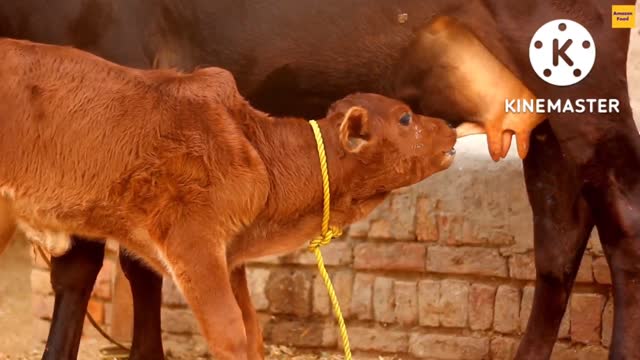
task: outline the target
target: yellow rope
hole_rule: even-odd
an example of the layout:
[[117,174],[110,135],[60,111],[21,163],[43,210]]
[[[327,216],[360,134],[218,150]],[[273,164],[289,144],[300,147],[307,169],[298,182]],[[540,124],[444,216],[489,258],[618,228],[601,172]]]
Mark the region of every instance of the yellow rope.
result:
[[345,360],[351,360],[352,358],[347,330],[340,307],[336,294],[328,273],[325,267],[320,247],[329,244],[334,237],[339,237],[342,233],[341,229],[335,228],[329,228],[330,214],[330,191],[328,171],[326,155],[321,131],[316,121],[312,120],[310,124],[313,130],[317,146],[319,157],[322,176],[323,192],[323,213],[321,231],[321,235],[311,240],[309,248],[315,255],[317,262],[319,271],[327,289],[332,305],[335,316],[338,322],[345,356]]

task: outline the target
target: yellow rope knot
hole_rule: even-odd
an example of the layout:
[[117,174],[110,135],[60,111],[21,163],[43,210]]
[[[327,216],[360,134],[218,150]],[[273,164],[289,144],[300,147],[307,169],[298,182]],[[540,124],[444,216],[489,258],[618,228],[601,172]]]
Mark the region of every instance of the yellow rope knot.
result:
[[339,238],[342,234],[342,230],[338,228],[330,228],[324,235],[320,235],[315,238],[311,240],[309,246],[308,245],[309,250],[314,251],[315,249],[328,244],[335,238]]
[[319,157],[322,177],[323,193],[323,213],[321,229],[321,235],[311,240],[309,248],[315,255],[320,273],[328,292],[336,319],[337,319],[344,350],[345,360],[352,360],[349,340],[346,327],[336,294],[327,271],[325,267],[320,247],[329,244],[333,238],[339,237],[342,233],[341,229],[329,226],[330,218],[330,188],[326,155],[323,141],[322,134],[316,121],[313,120],[309,122],[313,130],[317,146]]

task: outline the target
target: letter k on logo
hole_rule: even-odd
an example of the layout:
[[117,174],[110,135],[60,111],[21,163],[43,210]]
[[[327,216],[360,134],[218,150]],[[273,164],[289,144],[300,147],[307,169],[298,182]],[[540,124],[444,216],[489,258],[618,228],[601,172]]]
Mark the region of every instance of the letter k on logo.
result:
[[560,86],[566,86],[575,84],[584,79],[591,70],[595,62],[596,52],[595,43],[590,33],[580,24],[571,20],[563,19],[557,19],[549,22],[540,27],[532,38],[529,49],[529,56],[532,67],[538,76],[549,84]]

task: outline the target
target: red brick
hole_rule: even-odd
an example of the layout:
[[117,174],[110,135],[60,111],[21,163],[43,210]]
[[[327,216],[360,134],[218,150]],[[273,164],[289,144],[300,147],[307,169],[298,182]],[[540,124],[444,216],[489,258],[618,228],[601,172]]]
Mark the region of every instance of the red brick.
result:
[[514,359],[517,351],[518,342],[514,339],[503,337],[497,337],[493,339],[492,338],[490,347],[491,351],[491,360],[510,360]]
[[612,296],[607,301],[603,312],[602,319],[602,346],[609,347],[611,343],[613,327],[614,304]]
[[471,330],[486,330],[490,328],[493,322],[493,315],[496,291],[494,286],[479,284],[473,284],[470,289],[469,298],[469,322]]
[[569,346],[566,344],[558,343],[554,348],[551,358],[554,360],[604,360],[608,359],[608,355],[607,350],[601,347],[597,346],[586,346],[582,347],[574,346]]
[[395,281],[394,285],[395,303],[395,314],[397,321],[400,325],[408,326],[418,324],[418,304],[417,283],[414,281]]
[[53,294],[53,291],[50,278],[50,272],[36,268],[32,268],[30,279],[32,291],[37,294],[44,295],[49,295]]
[[418,282],[419,324],[422,326],[438,327],[440,323],[440,310],[439,306],[441,287],[439,281],[427,280],[423,280]]
[[333,327],[333,324],[329,323],[327,324],[304,321],[277,321],[269,324],[270,341],[275,344],[281,345],[301,347],[322,347],[326,345],[324,339],[327,332],[327,327]]
[[572,341],[588,344],[593,344],[600,343],[601,329],[601,316],[605,301],[604,296],[597,294],[573,294],[571,298],[571,337]]
[[35,317],[42,319],[50,320],[52,316],[53,312],[54,304],[54,296],[35,295],[35,293],[32,297],[32,312]]
[[454,274],[466,274],[480,276],[494,276],[507,277],[507,266],[506,261],[500,254],[498,250],[473,247],[447,247],[433,246],[429,248],[427,256],[427,270],[431,272]]
[[441,296],[439,305],[440,311],[440,324],[445,327],[467,327],[468,311],[469,283],[465,281],[453,280],[443,280],[441,283]]
[[416,239],[415,227],[416,198],[412,191],[408,190],[394,191],[390,203],[390,210],[387,215],[389,216],[390,220],[391,235],[394,240],[407,241],[412,241]]
[[[333,286],[341,308],[341,311],[344,317],[348,317],[350,314],[350,306],[352,299],[353,273],[349,270],[343,270],[337,272],[331,276]],[[326,316],[332,314],[332,306],[329,298],[327,289],[321,276],[315,276],[313,287],[313,313]]]
[[492,245],[501,246],[509,246],[515,244],[515,235],[502,231],[497,230],[492,232],[488,239],[488,244]]
[[277,314],[288,314],[306,318],[311,312],[311,294],[312,276],[306,272],[283,269],[278,269],[272,271],[267,283],[266,292],[266,296],[269,302],[271,312]]
[[607,360],[609,357],[608,351],[602,347],[596,346],[588,346],[581,348],[578,352],[578,360]]
[[188,306],[181,292],[175,284],[169,277],[165,277],[163,280],[162,299],[164,304],[172,306]]
[[482,337],[461,336],[451,335],[443,335],[429,334],[423,335],[414,333],[410,335],[409,346],[409,353],[413,356],[420,358],[424,358],[444,360],[457,360],[461,359],[470,360],[481,360],[489,358],[489,339]]
[[519,326],[520,298],[520,290],[514,287],[506,285],[500,285],[497,290],[494,314],[494,329],[501,333],[515,333]]
[[578,360],[578,354],[576,349],[571,347],[565,343],[556,343],[554,347],[552,352],[551,359],[556,360]]
[[113,316],[113,307],[112,303],[105,303],[104,306],[104,310],[105,324],[107,325],[111,325]]
[[592,255],[597,256],[603,256],[604,254],[601,242],[600,241],[598,232],[597,228],[594,227],[593,231],[592,232],[587,245],[587,249]]
[[[36,268],[44,270],[49,271],[49,266],[45,260],[42,257],[39,251],[34,248],[28,250],[33,264]],[[45,253],[46,256],[48,261],[50,261],[50,255]]]
[[353,238],[366,238],[369,231],[370,225],[370,219],[366,218],[350,225],[348,231],[348,235]]
[[354,282],[350,310],[351,308],[351,314],[356,318],[362,320],[369,320],[373,319],[373,308],[372,304],[373,294],[373,284],[375,280],[375,275],[369,274],[357,273],[354,278]]
[[340,303],[342,312],[344,317],[349,317],[351,314],[351,310],[350,305],[352,301],[352,292],[354,280],[354,273],[350,270],[342,270],[334,272],[332,279],[335,291]]
[[605,257],[598,257],[593,260],[593,275],[596,282],[601,284],[612,285],[610,270],[607,262]]
[[349,332],[352,350],[373,351],[392,353],[403,353],[407,351],[408,347],[408,334],[403,331],[394,330],[361,326],[349,326]]
[[419,243],[378,243],[369,242],[356,245],[354,252],[354,268],[358,269],[377,270],[389,270],[410,271],[423,272],[425,267],[425,257],[426,249],[424,245]]
[[419,198],[416,207],[416,236],[418,241],[429,241],[433,242],[438,241],[439,237],[438,226],[435,212],[430,203],[429,199],[425,198]]
[[393,279],[382,277],[377,277],[374,282],[373,299],[373,307],[374,317],[376,321],[384,323],[391,323],[395,322],[395,306],[394,291],[393,287],[394,283]]
[[510,277],[513,278],[523,280],[536,280],[536,273],[535,262],[533,253],[528,253],[526,254],[515,254],[509,258],[509,265]]
[[567,306],[566,310],[561,321],[561,322],[558,334],[558,338],[561,339],[570,339],[571,314],[570,307],[571,306]]
[[463,243],[463,233],[464,215],[442,213],[437,216],[438,227],[440,242],[447,245],[457,245]]
[[589,254],[585,254],[582,259],[578,272],[576,276],[576,283],[589,283],[593,282],[592,269],[592,258]]
[[526,329],[530,315],[531,314],[534,295],[534,290],[535,290],[534,286],[526,286],[523,290],[522,294],[522,298],[519,317],[520,317],[520,331],[524,332]]
[[105,312],[104,303],[98,300],[91,299],[88,304],[87,310],[89,313],[98,324],[104,324],[105,320]]
[[377,219],[372,221],[369,230],[368,238],[372,239],[389,240],[393,240],[391,232],[391,225],[388,219]]
[[93,295],[104,300],[108,300],[111,299],[111,295],[113,280],[113,271],[114,265],[113,261],[109,260],[105,260],[101,269],[97,277],[95,285],[93,291]]
[[256,310],[261,311],[267,310],[269,306],[268,300],[266,296],[266,285],[270,275],[270,271],[267,269],[248,267],[246,271],[247,271],[247,281],[253,304]]
[[197,321],[190,310],[186,309],[177,309],[162,307],[161,314],[162,322],[161,324],[163,332],[166,332],[174,334],[199,334],[199,329]]

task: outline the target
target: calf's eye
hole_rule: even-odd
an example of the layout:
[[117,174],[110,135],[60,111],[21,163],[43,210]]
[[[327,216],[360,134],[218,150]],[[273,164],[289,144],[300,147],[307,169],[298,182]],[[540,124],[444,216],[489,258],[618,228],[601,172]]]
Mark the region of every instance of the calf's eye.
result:
[[410,113],[405,113],[400,119],[400,124],[404,126],[408,126],[411,122],[412,117]]

